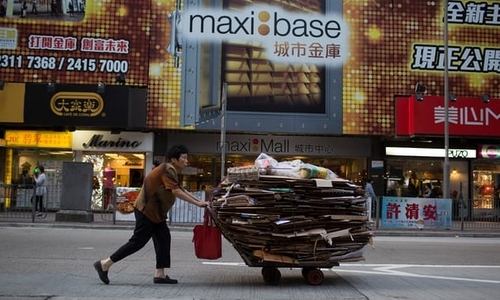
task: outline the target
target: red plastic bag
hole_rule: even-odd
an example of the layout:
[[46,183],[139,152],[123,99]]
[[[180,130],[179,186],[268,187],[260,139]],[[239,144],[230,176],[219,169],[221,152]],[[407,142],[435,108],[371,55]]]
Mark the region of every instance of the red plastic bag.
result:
[[222,250],[221,233],[219,229],[214,225],[206,209],[205,212],[203,225],[196,225],[193,230],[193,241],[195,250],[195,254],[197,258],[204,259],[219,259],[222,255]]

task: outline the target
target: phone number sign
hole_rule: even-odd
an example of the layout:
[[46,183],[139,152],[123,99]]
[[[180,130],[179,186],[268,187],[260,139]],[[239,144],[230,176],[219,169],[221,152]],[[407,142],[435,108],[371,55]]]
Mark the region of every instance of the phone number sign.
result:
[[87,58],[67,57],[45,56],[23,55],[8,55],[4,54],[0,56],[0,68],[30,69],[41,70],[77,71],[82,72],[120,73],[128,73],[129,64],[128,60],[102,59]]

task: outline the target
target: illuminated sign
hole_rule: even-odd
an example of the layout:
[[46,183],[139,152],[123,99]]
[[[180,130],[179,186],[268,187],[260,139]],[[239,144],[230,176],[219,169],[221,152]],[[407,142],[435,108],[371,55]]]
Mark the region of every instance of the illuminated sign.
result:
[[70,116],[80,117],[84,116],[91,117],[95,117],[99,115],[102,111],[104,106],[104,102],[102,98],[99,94],[95,93],[75,92],[59,92],[52,97],[50,101],[50,106],[53,113],[59,116]]
[[260,43],[264,48],[269,59],[274,61],[336,65],[341,65],[348,55],[347,39],[348,29],[341,16],[334,14],[323,15],[311,13],[292,13],[273,6],[253,6],[241,11],[215,10],[211,9],[189,10],[183,12],[180,24],[181,34],[188,39],[209,41],[218,40],[251,44]]
[[[497,137],[500,130],[500,102],[495,99],[487,103],[483,102],[480,98],[466,97],[458,97],[456,101],[452,101],[449,105],[448,114],[449,130],[449,134],[455,136],[488,136]],[[396,97],[396,135],[401,136],[426,135],[442,135],[444,131],[444,124],[446,120],[445,109],[443,105],[443,97],[437,96],[425,96],[423,101],[416,101],[414,96],[405,97]]]
[[130,152],[151,152],[153,148],[153,133],[131,132],[121,132],[116,134],[105,131],[94,131],[78,130],[73,133],[73,141],[72,148],[73,150],[92,151],[100,151],[105,152],[109,151]]
[[106,140],[103,135],[98,134],[94,134],[87,142],[81,145],[86,149],[97,147],[104,148],[108,147],[121,148],[129,148],[133,149],[139,147],[143,142],[136,140],[130,140],[119,137],[118,138]]
[[72,137],[71,133],[67,132],[36,131],[7,130],[5,133],[5,141],[7,147],[22,147],[45,148],[59,148],[70,149],[72,144]]
[[[397,156],[430,157],[445,157],[445,148],[424,148],[402,147],[386,147],[386,155],[391,156]],[[472,149],[448,149],[448,156],[451,158],[476,158],[476,150]]]
[[480,145],[478,153],[478,157],[481,158],[499,159],[500,157],[500,146],[498,145]]

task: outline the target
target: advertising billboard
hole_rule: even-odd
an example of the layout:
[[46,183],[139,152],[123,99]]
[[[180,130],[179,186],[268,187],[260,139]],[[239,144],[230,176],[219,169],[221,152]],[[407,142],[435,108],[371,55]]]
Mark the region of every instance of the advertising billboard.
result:
[[[343,134],[393,134],[394,122],[394,95],[413,95],[416,83],[421,81],[427,88],[427,96],[444,96],[444,31],[445,1],[408,1],[361,0],[357,1],[344,1],[343,16],[350,29],[350,56],[344,65],[343,74],[344,79],[343,92]],[[498,76],[500,72],[499,56],[500,52],[500,3],[496,1],[464,1],[448,1],[447,14],[448,21],[449,67],[449,92],[457,97],[479,97],[484,94],[489,94],[491,98],[500,98]]]
[[487,94],[491,99],[500,98],[498,75],[500,71],[500,2],[492,1],[453,0],[444,8],[445,1],[367,0],[347,1],[301,0],[252,0],[240,1],[218,0],[189,1],[173,0],[149,1],[115,0],[38,0],[34,9],[31,0],[24,9],[22,0],[1,1],[0,12],[0,80],[7,83],[97,84],[101,82],[110,85],[119,84],[148,87],[147,127],[158,129],[192,128],[219,129],[218,118],[213,115],[205,117],[199,112],[208,107],[219,107],[222,81],[228,83],[227,130],[336,135],[394,135],[394,95],[413,95],[416,82],[420,82],[427,87],[427,96],[442,96],[444,85],[444,16],[448,18],[449,72],[450,91],[454,96],[472,98]]

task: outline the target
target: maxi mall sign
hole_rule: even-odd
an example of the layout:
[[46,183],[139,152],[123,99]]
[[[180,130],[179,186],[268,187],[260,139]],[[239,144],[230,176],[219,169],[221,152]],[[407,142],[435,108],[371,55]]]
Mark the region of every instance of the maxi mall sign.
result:
[[[365,157],[369,156],[371,147],[370,139],[366,138],[354,138],[307,136],[265,135],[227,134],[225,146],[226,153],[242,155],[257,155],[262,152],[272,155],[320,156]],[[188,133],[176,132],[168,134],[168,140],[175,144],[184,144],[188,146],[190,153],[199,154],[215,154],[221,152],[219,135],[210,133]]]
[[282,62],[307,63],[333,65],[341,65],[348,55],[348,29],[341,16],[336,14],[323,15],[312,13],[293,13],[274,6],[255,5],[240,11],[218,10],[206,8],[200,9],[188,9],[181,14],[180,31],[183,37],[190,40],[209,41],[215,40],[263,46],[268,59],[273,61]]

